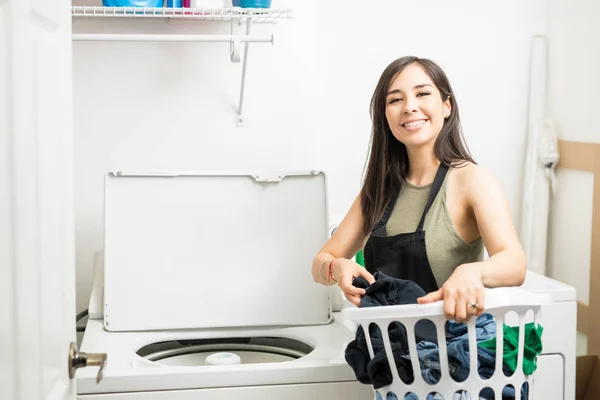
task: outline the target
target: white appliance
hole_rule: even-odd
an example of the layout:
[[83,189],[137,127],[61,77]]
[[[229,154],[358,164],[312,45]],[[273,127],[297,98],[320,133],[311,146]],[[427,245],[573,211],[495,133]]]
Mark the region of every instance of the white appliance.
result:
[[543,351],[538,358],[538,368],[535,375],[534,386],[535,399],[557,399],[566,400],[575,399],[576,342],[577,330],[577,309],[576,290],[572,287],[532,271],[528,270],[526,279],[522,288],[537,294],[548,294],[552,302],[548,305],[542,306],[540,323],[544,328],[542,338]]
[[310,273],[312,258],[328,238],[328,224],[325,174],[315,171],[303,173],[283,174],[111,173],[105,177],[105,224],[104,250],[96,255],[95,281],[89,308],[89,318],[81,348],[82,352],[108,354],[101,382],[96,384],[97,367],[77,372],[80,399],[195,399],[244,398],[329,399],[341,396],[347,399],[362,399],[371,395],[370,388],[356,382],[353,371],[345,362],[343,352],[353,333],[333,311],[331,289],[314,283]]
[[[310,272],[312,258],[327,239],[328,225],[325,175],[311,170],[305,173],[281,174],[111,173],[105,177],[105,249],[96,254],[94,286],[89,307],[89,318],[81,348],[82,353],[107,353],[102,380],[96,383],[98,368],[85,368],[77,372],[78,398],[82,400],[148,399],[152,400],[253,399],[369,399],[373,397],[371,387],[356,382],[354,373],[344,360],[344,348],[354,337],[353,326],[342,319],[339,307],[332,307],[334,291],[313,282]],[[554,301],[542,313],[544,352],[540,357],[536,385],[538,399],[570,399],[574,397],[576,304],[575,289],[530,272],[524,287],[535,292],[549,293]]]

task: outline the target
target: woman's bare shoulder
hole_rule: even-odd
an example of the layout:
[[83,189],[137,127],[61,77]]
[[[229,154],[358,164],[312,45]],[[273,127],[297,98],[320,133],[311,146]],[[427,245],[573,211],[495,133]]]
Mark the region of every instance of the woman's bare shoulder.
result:
[[493,194],[500,194],[502,190],[497,180],[489,169],[483,166],[474,163],[466,162],[460,166],[453,168],[453,180],[456,187],[461,194],[466,198],[469,203],[473,203],[479,199],[484,199]]
[[475,189],[484,188],[491,184],[495,184],[496,180],[490,170],[483,166],[469,162],[464,163],[454,167],[452,173],[457,184],[463,189]]

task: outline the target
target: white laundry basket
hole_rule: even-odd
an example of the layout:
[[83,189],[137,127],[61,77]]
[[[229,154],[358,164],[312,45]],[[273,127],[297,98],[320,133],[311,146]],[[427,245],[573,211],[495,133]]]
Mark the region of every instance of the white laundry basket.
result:
[[[493,375],[488,379],[481,378],[478,369],[478,357],[475,327],[476,319],[472,317],[468,323],[469,361],[469,374],[466,380],[459,382],[450,377],[445,332],[445,320],[442,302],[424,305],[401,305],[358,308],[347,308],[343,310],[343,317],[347,320],[363,327],[371,360],[374,355],[369,329],[370,324],[376,324],[381,331],[386,355],[392,374],[392,383],[376,390],[384,400],[389,392],[394,393],[399,400],[403,400],[407,393],[413,393],[420,400],[425,400],[430,393],[440,393],[445,400],[452,400],[457,392],[467,391],[473,400],[478,399],[481,389],[492,388],[497,399],[501,399],[503,390],[508,384],[515,388],[515,400],[521,400],[521,386],[528,381],[528,400],[534,399],[533,388],[533,375],[525,375],[522,370],[524,347],[524,328],[527,321],[539,324],[542,305],[549,303],[550,299],[548,295],[535,295],[518,288],[486,289],[485,313],[490,314],[494,317],[497,329],[496,338],[503,338],[503,324],[510,326],[519,326],[519,334],[517,368],[511,376],[506,376],[503,371],[503,340],[496,340],[496,350],[495,369]],[[422,376],[418,357],[414,330],[417,323],[422,320],[430,320],[436,325],[441,374],[440,380],[434,384],[427,383]],[[407,335],[411,362],[415,380],[408,385],[400,379],[394,359],[388,334],[388,327],[393,322],[399,322],[404,325]]]

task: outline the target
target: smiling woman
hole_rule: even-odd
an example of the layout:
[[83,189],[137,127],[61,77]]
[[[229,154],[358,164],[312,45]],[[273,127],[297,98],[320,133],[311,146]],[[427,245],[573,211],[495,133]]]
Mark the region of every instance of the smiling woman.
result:
[[[386,97],[385,115],[390,129],[397,140],[410,147],[434,140],[443,127],[444,121],[450,114],[451,110],[450,97],[446,95],[444,101],[438,89],[433,84],[423,68],[416,64],[409,64],[402,73],[392,81]],[[418,110],[418,113],[404,112],[408,109]],[[424,82],[411,87],[412,82]]]
[[[461,322],[484,312],[484,287],[521,285],[526,273],[525,257],[513,226],[505,197],[498,183],[488,171],[474,162],[464,141],[456,99],[448,79],[442,69],[431,60],[414,57],[402,57],[389,65],[382,73],[371,100],[372,135],[370,152],[363,187],[341,224],[313,261],[312,272],[315,281],[329,285],[337,283],[349,301],[358,306],[365,291],[352,285],[354,278],[361,276],[371,283],[375,280],[373,275],[377,270],[388,276],[415,282],[429,294],[418,299],[419,304],[443,300],[446,317]],[[364,252],[366,270],[350,259],[361,248]],[[491,257],[483,261],[484,245]]]

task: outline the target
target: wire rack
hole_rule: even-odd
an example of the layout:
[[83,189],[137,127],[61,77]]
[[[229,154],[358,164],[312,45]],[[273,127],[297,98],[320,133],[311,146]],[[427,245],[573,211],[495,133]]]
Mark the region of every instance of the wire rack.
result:
[[236,7],[232,8],[161,8],[139,7],[113,7],[91,6],[72,6],[72,17],[99,17],[122,18],[146,18],[196,20],[216,20],[225,21],[250,19],[255,22],[274,22],[279,19],[289,18],[293,17],[291,9],[258,9],[240,8]]
[[[278,20],[292,18],[292,9],[254,9],[234,7],[230,8],[162,8],[138,7],[72,6],[72,17],[77,18],[131,18],[146,19],[229,21],[231,27],[231,34],[227,35],[203,34],[164,34],[80,33],[72,35],[74,41],[144,41],[167,42],[179,41],[194,42],[229,42],[231,62],[242,63],[242,75],[239,101],[236,114],[236,124],[240,127],[244,125],[243,109],[248,53],[248,43],[254,42],[273,43],[273,34],[266,36],[250,36],[251,26],[255,23],[274,23]],[[245,23],[245,35],[235,34],[234,25],[243,25]]]

